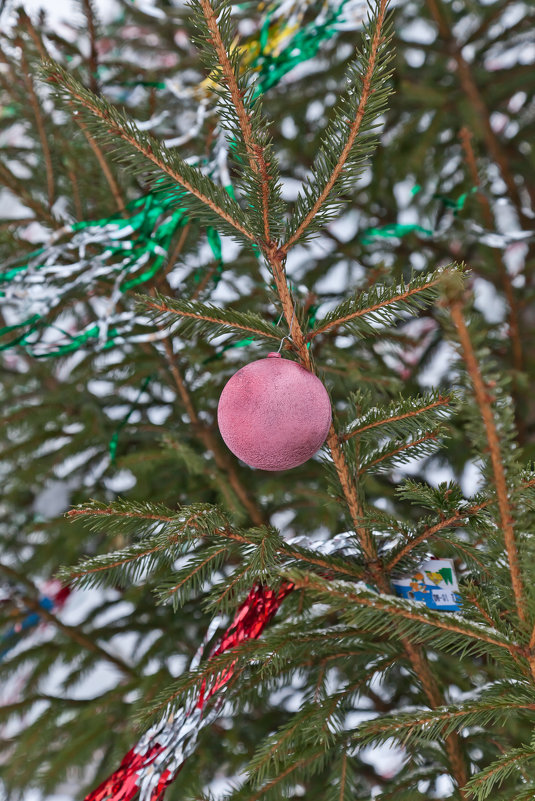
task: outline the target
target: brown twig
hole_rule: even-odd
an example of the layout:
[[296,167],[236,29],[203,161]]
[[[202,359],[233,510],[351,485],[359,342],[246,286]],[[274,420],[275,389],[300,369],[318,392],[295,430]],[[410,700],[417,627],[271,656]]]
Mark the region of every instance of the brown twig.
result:
[[67,518],[72,518],[89,515],[116,516],[139,519],[149,519],[161,522],[175,522],[175,517],[170,517],[145,513],[141,514],[123,511],[119,512],[110,507],[106,507],[108,508],[96,509],[74,508],[65,513]]
[[179,237],[173,249],[169,255],[165,269],[162,277],[166,280],[169,271],[173,269],[184,246],[191,226],[191,222],[187,222],[182,229]]
[[109,166],[99,145],[89,131],[80,114],[74,112],[73,119],[82,131],[88,143],[96,158],[108,184],[115,201],[117,208],[125,219],[128,217],[125,207],[125,203],[123,199],[117,182]]
[[[173,314],[184,318],[201,320],[217,324],[231,326],[228,322],[217,317],[179,310],[174,309],[160,302],[146,300],[147,306],[160,312]],[[232,327],[254,334],[273,339],[277,341],[281,338],[275,334],[270,334],[259,329],[257,329],[238,323],[232,323]]]
[[[462,53],[462,47],[457,41],[450,27],[440,0],[426,0],[432,16],[436,23],[441,37],[446,43],[450,52],[456,63],[461,87],[466,97],[475,110],[483,128],[483,135],[487,149],[497,165],[511,197],[514,201],[520,218],[526,226],[531,227],[531,223],[522,210],[522,200],[508,160],[506,152],[496,135],[491,124],[489,111],[473,76],[471,68]],[[526,187],[535,203],[535,196],[529,186]]]
[[71,182],[73,194],[73,199],[76,216],[78,220],[83,220],[83,212],[77,178],[74,169],[67,167],[68,176]]
[[250,116],[243,102],[243,93],[240,89],[229,56],[226,51],[219,28],[216,15],[209,0],[199,0],[209,30],[212,37],[212,43],[216,51],[221,69],[222,78],[227,84],[233,104],[237,114],[251,169],[260,178],[262,189],[262,208],[264,228],[264,238],[267,243],[271,240],[269,221],[270,174],[264,156],[264,149],[255,139]]
[[[494,262],[501,279],[509,308],[510,314],[509,323],[514,369],[520,373],[524,368],[524,359],[521,334],[519,324],[520,317],[518,304],[510,276],[501,254],[496,249],[492,249]],[[464,126],[459,133],[466,160],[474,184],[479,190],[480,181],[474,152],[471,141],[472,135],[468,127]],[[495,226],[494,216],[492,212],[488,198],[483,192],[478,191],[477,196],[481,206],[484,222],[488,230],[493,230]],[[517,424],[521,430],[524,426],[523,421],[517,414]],[[517,382],[515,378],[515,386]]]
[[87,22],[89,38],[90,50],[88,62],[89,74],[89,85],[92,91],[96,94],[100,93],[98,81],[98,52],[96,42],[95,12],[91,0],[83,0],[83,6],[84,12]]
[[0,162],[0,183],[7,187],[19,197],[24,205],[31,209],[40,221],[48,223],[51,227],[56,229],[62,226],[62,223],[56,219],[45,205],[35,198],[24,182],[18,179],[7,167],[4,163]]
[[36,30],[29,16],[23,8],[19,8],[17,11],[18,15],[18,20],[26,29],[33,41],[42,59],[48,58],[48,53],[40,35]]
[[464,360],[473,386],[476,402],[479,408],[486,434],[490,455],[500,517],[508,559],[514,596],[519,620],[525,621],[527,617],[526,601],[515,535],[504,466],[501,454],[499,437],[494,418],[489,394],[482,377],[465,321],[461,302],[457,300],[450,305],[451,317],[459,339]]
[[16,43],[19,48],[21,53],[20,60],[22,75],[28,94],[28,96],[34,115],[43,155],[47,183],[48,205],[50,209],[54,202],[55,193],[54,176],[51,154],[39,101],[35,92],[33,82],[31,78],[24,48],[24,44],[21,37],[16,37]]

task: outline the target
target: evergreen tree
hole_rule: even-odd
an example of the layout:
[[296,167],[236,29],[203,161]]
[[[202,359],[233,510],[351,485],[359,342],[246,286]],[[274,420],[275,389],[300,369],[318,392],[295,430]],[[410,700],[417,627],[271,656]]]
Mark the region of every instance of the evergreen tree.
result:
[[[30,788],[82,798],[114,771],[148,726],[169,720],[202,692],[206,697],[205,727],[178,777],[144,798],[210,799],[214,780],[226,778],[228,799],[467,799],[535,797],[533,718],[535,695],[534,509],[532,368],[533,160],[533,8],[516,0],[474,4],[466,0],[410,0],[389,10],[387,0],[374,0],[367,12],[351,2],[230,6],[225,0],[195,0],[191,6],[124,2],[113,21],[101,21],[90,0],[82,0],[69,25],[60,28],[19,8],[0,36],[2,187],[0,318],[2,435],[0,440],[2,579],[0,670],[5,689],[0,780],[9,799],[24,798]],[[333,422],[320,454],[289,473],[254,471],[232,456],[217,433],[216,410],[222,387],[238,368],[280,347],[284,356],[320,376],[332,399]],[[451,559],[459,581],[460,611],[441,611],[396,595],[391,581],[413,574],[429,558]],[[218,640],[254,587],[278,597],[261,635],[223,648],[187,669],[207,631]],[[219,682],[223,707],[209,695]],[[65,591],[49,583],[61,571]],[[395,762],[378,746],[396,747]]]

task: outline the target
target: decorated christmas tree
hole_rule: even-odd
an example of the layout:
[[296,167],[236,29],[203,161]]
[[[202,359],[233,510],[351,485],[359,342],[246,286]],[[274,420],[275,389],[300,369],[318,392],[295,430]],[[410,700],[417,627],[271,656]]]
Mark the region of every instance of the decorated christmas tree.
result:
[[6,5],[0,36],[0,403],[3,419],[0,447],[1,719],[0,788],[7,799],[113,801],[306,800],[535,799],[535,547],[532,273],[535,224],[533,8],[517,0],[477,3],[461,0],[278,2],[231,4],[226,1],[81,3],[59,15]]

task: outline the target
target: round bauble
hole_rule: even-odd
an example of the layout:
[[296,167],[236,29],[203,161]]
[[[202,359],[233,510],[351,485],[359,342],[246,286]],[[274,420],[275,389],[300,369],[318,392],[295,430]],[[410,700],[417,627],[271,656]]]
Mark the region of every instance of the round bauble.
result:
[[218,424],[223,439],[230,450],[249,466],[268,471],[284,470],[296,467],[311,458],[324,442],[331,422],[331,406],[327,390],[316,376],[295,362],[283,358],[277,353],[269,353],[268,357],[252,362],[236,372],[224,387],[218,404]]

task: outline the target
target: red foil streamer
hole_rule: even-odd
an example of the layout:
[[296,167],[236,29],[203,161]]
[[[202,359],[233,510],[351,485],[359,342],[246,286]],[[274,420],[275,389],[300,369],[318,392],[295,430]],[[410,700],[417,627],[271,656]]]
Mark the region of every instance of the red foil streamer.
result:
[[[142,780],[149,777],[153,780],[150,789],[144,793],[142,801],[162,801],[166,789],[176,778],[185,760],[180,761],[171,768],[166,767],[165,760],[157,759],[170,747],[164,743],[168,739],[175,721],[171,718],[168,723],[156,725],[153,738],[145,735],[138,744],[125,755],[119,768],[97,788],[86,797],[84,801],[131,801],[138,793]],[[239,608],[232,622],[224,633],[222,638],[210,654],[209,660],[235,647],[243,641],[259,637],[293,587],[292,583],[286,582],[276,591],[262,585],[255,585]],[[207,703],[233,676],[236,660],[209,684],[204,680],[200,689],[198,699],[186,714],[186,719],[197,710],[202,711]],[[191,733],[182,723],[174,744],[173,752],[167,755],[171,761],[175,751],[181,747],[180,731],[184,731],[184,738],[191,737]]]

